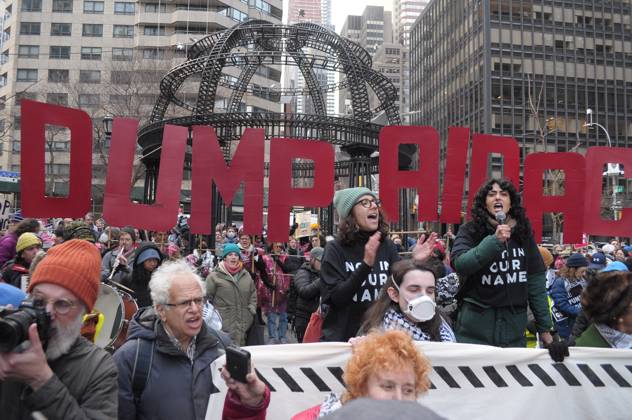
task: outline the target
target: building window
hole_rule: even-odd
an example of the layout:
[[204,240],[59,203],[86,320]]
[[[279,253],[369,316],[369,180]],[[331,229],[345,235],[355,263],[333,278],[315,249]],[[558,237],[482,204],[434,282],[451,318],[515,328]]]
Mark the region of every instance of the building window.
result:
[[100,1],[84,1],[84,6],[83,10],[85,14],[103,14],[104,10],[104,2]]
[[18,48],[18,57],[23,58],[38,58],[39,54],[39,46],[33,45],[20,45]]
[[69,81],[69,70],[65,69],[49,69],[48,72],[48,80],[49,82],[60,83],[68,83]]
[[116,95],[110,95],[109,98],[110,104],[115,105],[126,105],[130,99],[130,96],[126,95],[114,94]]
[[101,24],[83,24],[82,35],[85,37],[102,37],[103,35],[103,25]]
[[49,54],[49,58],[52,59],[70,59],[70,55],[71,47],[69,46],[50,46]]
[[78,100],[78,102],[79,106],[84,107],[95,107],[99,105],[99,95],[97,94],[80,94]]
[[145,26],[144,29],[144,35],[151,36],[165,35],[165,27],[163,26]]
[[133,55],[133,49],[131,48],[112,48],[112,60],[115,61],[132,61]]
[[134,74],[130,71],[112,71],[111,74],[111,83],[116,84],[131,84],[132,80],[132,75]]
[[71,0],[53,0],[52,9],[53,12],[64,13],[72,13],[73,7],[73,1]]
[[81,83],[100,83],[101,79],[101,72],[98,70],[80,70],[80,76],[79,78]]
[[135,12],[135,3],[127,2],[115,2],[114,5],[114,13],[117,14],[134,14]]
[[134,34],[134,29],[133,25],[113,25],[113,37],[116,38],[133,38]]
[[38,80],[38,70],[36,69],[18,69],[17,72],[17,81],[22,82],[33,82]]
[[51,23],[51,36],[71,36],[71,23]]
[[18,106],[21,104],[21,99],[38,100],[37,93],[33,92],[17,92],[15,98],[15,105]]
[[101,60],[102,56],[102,49],[99,47],[82,47],[81,50],[81,59],[84,60]]
[[47,103],[60,105],[67,106],[68,104],[68,94],[66,93],[48,93],[46,99]]
[[146,2],[144,11],[147,13],[162,13],[166,12],[166,4],[164,3],[147,3]]
[[[2,87],[6,86],[8,78],[8,74],[6,72],[1,75],[0,76],[0,87]],[[2,102],[2,109],[4,109],[5,105],[4,99]]]
[[22,2],[21,11],[28,12],[41,12],[42,8],[42,0],[23,0]]
[[20,25],[20,34],[25,35],[40,35],[41,25],[39,22],[21,22]]
[[143,58],[146,59],[164,59],[165,55],[165,51],[160,49],[154,48],[145,48],[147,49],[143,49]]

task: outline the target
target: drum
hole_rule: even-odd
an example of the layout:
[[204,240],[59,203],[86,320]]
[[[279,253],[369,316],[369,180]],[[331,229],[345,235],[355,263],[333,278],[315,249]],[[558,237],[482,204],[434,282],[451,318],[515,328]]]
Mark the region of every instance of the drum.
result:
[[128,323],[139,308],[133,298],[126,292],[118,290],[111,286],[101,283],[98,297],[92,313],[103,313],[103,321],[98,328],[94,338],[94,342],[98,347],[116,349],[124,343],[127,337]]

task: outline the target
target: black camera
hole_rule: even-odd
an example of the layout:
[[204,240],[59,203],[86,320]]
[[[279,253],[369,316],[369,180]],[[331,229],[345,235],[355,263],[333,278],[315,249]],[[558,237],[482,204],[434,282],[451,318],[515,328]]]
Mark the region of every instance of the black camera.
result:
[[46,311],[46,305],[44,301],[28,299],[23,301],[17,309],[0,308],[0,352],[10,352],[29,337],[28,331],[31,324],[36,323],[38,330],[38,334],[45,349],[50,336],[51,324],[50,316]]

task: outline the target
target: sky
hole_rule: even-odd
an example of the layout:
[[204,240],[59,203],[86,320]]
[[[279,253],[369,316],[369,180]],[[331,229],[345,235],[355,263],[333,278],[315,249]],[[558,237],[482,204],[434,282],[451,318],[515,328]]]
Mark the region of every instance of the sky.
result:
[[340,33],[347,15],[361,15],[367,5],[377,6],[384,6],[386,10],[392,10],[393,0],[332,0],[332,19],[337,33]]

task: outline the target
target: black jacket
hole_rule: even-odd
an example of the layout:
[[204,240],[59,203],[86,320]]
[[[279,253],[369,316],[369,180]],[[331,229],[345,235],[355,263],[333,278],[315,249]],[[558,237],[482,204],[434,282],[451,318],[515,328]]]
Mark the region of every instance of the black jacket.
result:
[[320,296],[320,274],[312,267],[310,263],[304,263],[296,273],[294,280],[294,285],[298,297],[296,307],[296,317],[300,317],[308,319],[310,318],[311,314],[317,310]]
[[[122,273],[120,279],[120,283],[133,290],[135,298],[139,307],[151,306],[152,304],[150,293],[148,286],[151,274],[144,269],[141,264],[137,263],[136,258],[138,256],[146,249],[153,249],[157,251],[160,257],[160,264],[164,260],[164,256],[156,245],[150,242],[140,244],[136,251],[135,250],[131,271],[127,273]],[[116,275],[114,281],[118,280]]]
[[[209,332],[204,323],[196,341],[196,350],[193,364],[188,358],[186,354],[174,346],[166,333],[162,324],[153,308],[145,308],[136,313],[130,325],[130,331],[126,343],[115,352],[114,357],[119,373],[119,420],[134,419],[139,420],[148,419],[157,420],[164,419],[201,420],[205,418],[209,397],[216,389],[212,381],[211,363],[223,353],[223,346],[217,338]],[[132,391],[132,375],[137,347],[136,338],[142,338],[156,342],[149,376],[138,405],[134,404],[134,395]]]
[[377,298],[382,287],[386,282],[390,273],[390,266],[401,259],[396,250],[392,241],[385,239],[378,248],[374,266],[370,267],[363,262],[365,245],[368,240],[369,234],[350,245],[342,245],[339,240],[334,241],[327,244],[321,264],[321,289],[322,303],[328,307],[324,312],[325,318],[323,323],[321,341],[346,341],[357,334],[366,311]]

